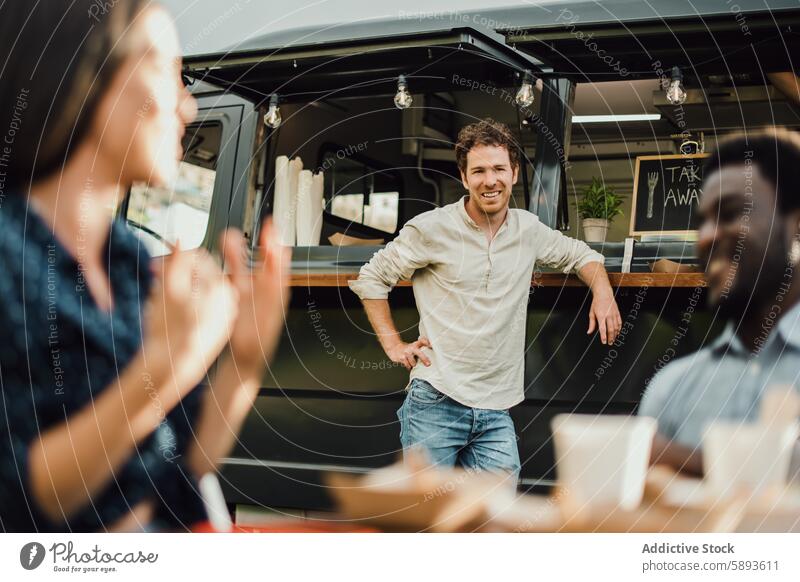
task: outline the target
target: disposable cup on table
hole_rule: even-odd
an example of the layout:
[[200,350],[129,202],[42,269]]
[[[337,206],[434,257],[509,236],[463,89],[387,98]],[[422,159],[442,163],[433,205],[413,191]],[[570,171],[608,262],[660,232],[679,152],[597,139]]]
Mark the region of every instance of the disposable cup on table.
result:
[[795,422],[783,424],[748,424],[731,421],[717,421],[710,424],[704,433],[703,448],[703,459],[704,471],[709,493],[720,498],[745,491],[755,498],[770,491],[777,491],[786,487],[793,449],[800,433],[800,425]]
[[562,414],[553,418],[551,423],[555,447],[558,482],[572,501],[582,505],[618,507],[627,510],[633,510],[641,503],[653,440],[657,426],[655,419],[647,417],[600,415]]

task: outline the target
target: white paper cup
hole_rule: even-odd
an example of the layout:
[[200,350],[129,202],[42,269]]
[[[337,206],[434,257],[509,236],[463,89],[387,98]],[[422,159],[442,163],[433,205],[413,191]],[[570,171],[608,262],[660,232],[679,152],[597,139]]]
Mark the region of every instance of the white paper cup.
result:
[[657,425],[656,420],[650,417],[562,414],[554,417],[551,423],[554,437],[558,481],[572,500],[582,504],[617,507],[629,510],[635,509],[640,503],[643,495],[651,448]]
[[770,490],[778,490],[786,486],[794,445],[800,433],[800,426],[796,423],[780,425],[762,424],[747,424],[740,422],[718,421],[709,425],[705,432],[703,443],[703,460],[705,476],[710,492],[719,497],[725,497],[743,489],[750,492],[753,497],[758,496]]

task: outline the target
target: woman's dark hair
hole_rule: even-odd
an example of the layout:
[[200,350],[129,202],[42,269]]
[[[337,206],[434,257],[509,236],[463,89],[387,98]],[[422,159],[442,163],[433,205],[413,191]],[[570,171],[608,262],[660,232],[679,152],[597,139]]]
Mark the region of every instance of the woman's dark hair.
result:
[[127,55],[127,43],[120,41],[139,13],[152,2],[148,0],[50,0],[35,2],[28,0],[7,0],[0,4],[0,140],[0,195],[5,195],[4,187],[23,187],[51,174],[64,164],[72,152],[86,136],[99,101]]
[[800,133],[781,128],[774,128],[746,133],[737,133],[720,140],[716,149],[705,162],[703,176],[707,177],[724,166],[752,164],[758,167],[762,175],[772,183],[776,189],[776,204],[781,212],[786,213],[800,208]]

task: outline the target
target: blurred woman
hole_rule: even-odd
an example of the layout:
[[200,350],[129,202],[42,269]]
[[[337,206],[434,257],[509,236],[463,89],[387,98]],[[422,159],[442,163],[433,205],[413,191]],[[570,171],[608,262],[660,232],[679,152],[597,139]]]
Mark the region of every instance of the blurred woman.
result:
[[[195,482],[228,452],[258,390],[265,363],[274,350],[283,321],[287,256],[273,241],[269,224],[262,229],[263,258],[252,275],[244,266],[245,242],[238,231],[225,232],[221,245],[229,274],[225,276],[207,252],[173,252],[155,273],[144,249],[112,211],[135,180],[159,186],[168,185],[182,156],[181,136],[196,114],[196,104],[181,82],[180,50],[172,19],[162,7],[145,0],[121,0],[101,4],[93,0],[51,0],[35,3],[11,0],[0,6],[0,322],[0,531],[117,530],[187,527],[205,517]],[[221,353],[207,387],[197,387]]]

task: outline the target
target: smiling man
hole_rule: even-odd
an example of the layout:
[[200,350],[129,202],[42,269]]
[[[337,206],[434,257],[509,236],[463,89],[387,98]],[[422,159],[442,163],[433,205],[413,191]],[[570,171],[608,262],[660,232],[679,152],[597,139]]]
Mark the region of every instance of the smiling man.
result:
[[[613,343],[622,324],[601,256],[586,245],[540,223],[537,217],[529,211],[509,208],[512,186],[518,181],[519,149],[508,127],[489,118],[462,128],[456,146],[456,160],[467,195],[455,203],[418,215],[406,223],[396,239],[379,252],[361,270],[358,279],[349,285],[360,298],[387,357],[411,370],[407,396],[398,412],[403,449],[422,445],[435,463],[518,475],[520,467],[515,431],[508,409],[523,400],[523,367],[527,305],[534,265],[552,266],[566,273],[574,270],[593,292],[588,333],[598,330],[604,343]],[[389,292],[401,279],[411,279],[420,319],[418,340],[404,343],[393,322],[387,298]]]
[[698,257],[706,267],[709,306],[728,323],[722,335],[702,350],[671,363],[656,375],[645,393],[639,413],[657,418],[659,424],[652,460],[698,475],[703,469],[700,449],[703,433],[708,423],[717,419],[752,420],[758,415],[762,396],[770,386],[797,386],[800,370],[800,289],[794,276],[800,260],[800,134],[779,130],[732,137],[720,143],[716,152],[708,159],[704,175],[703,195],[699,208],[701,219],[697,247]]

